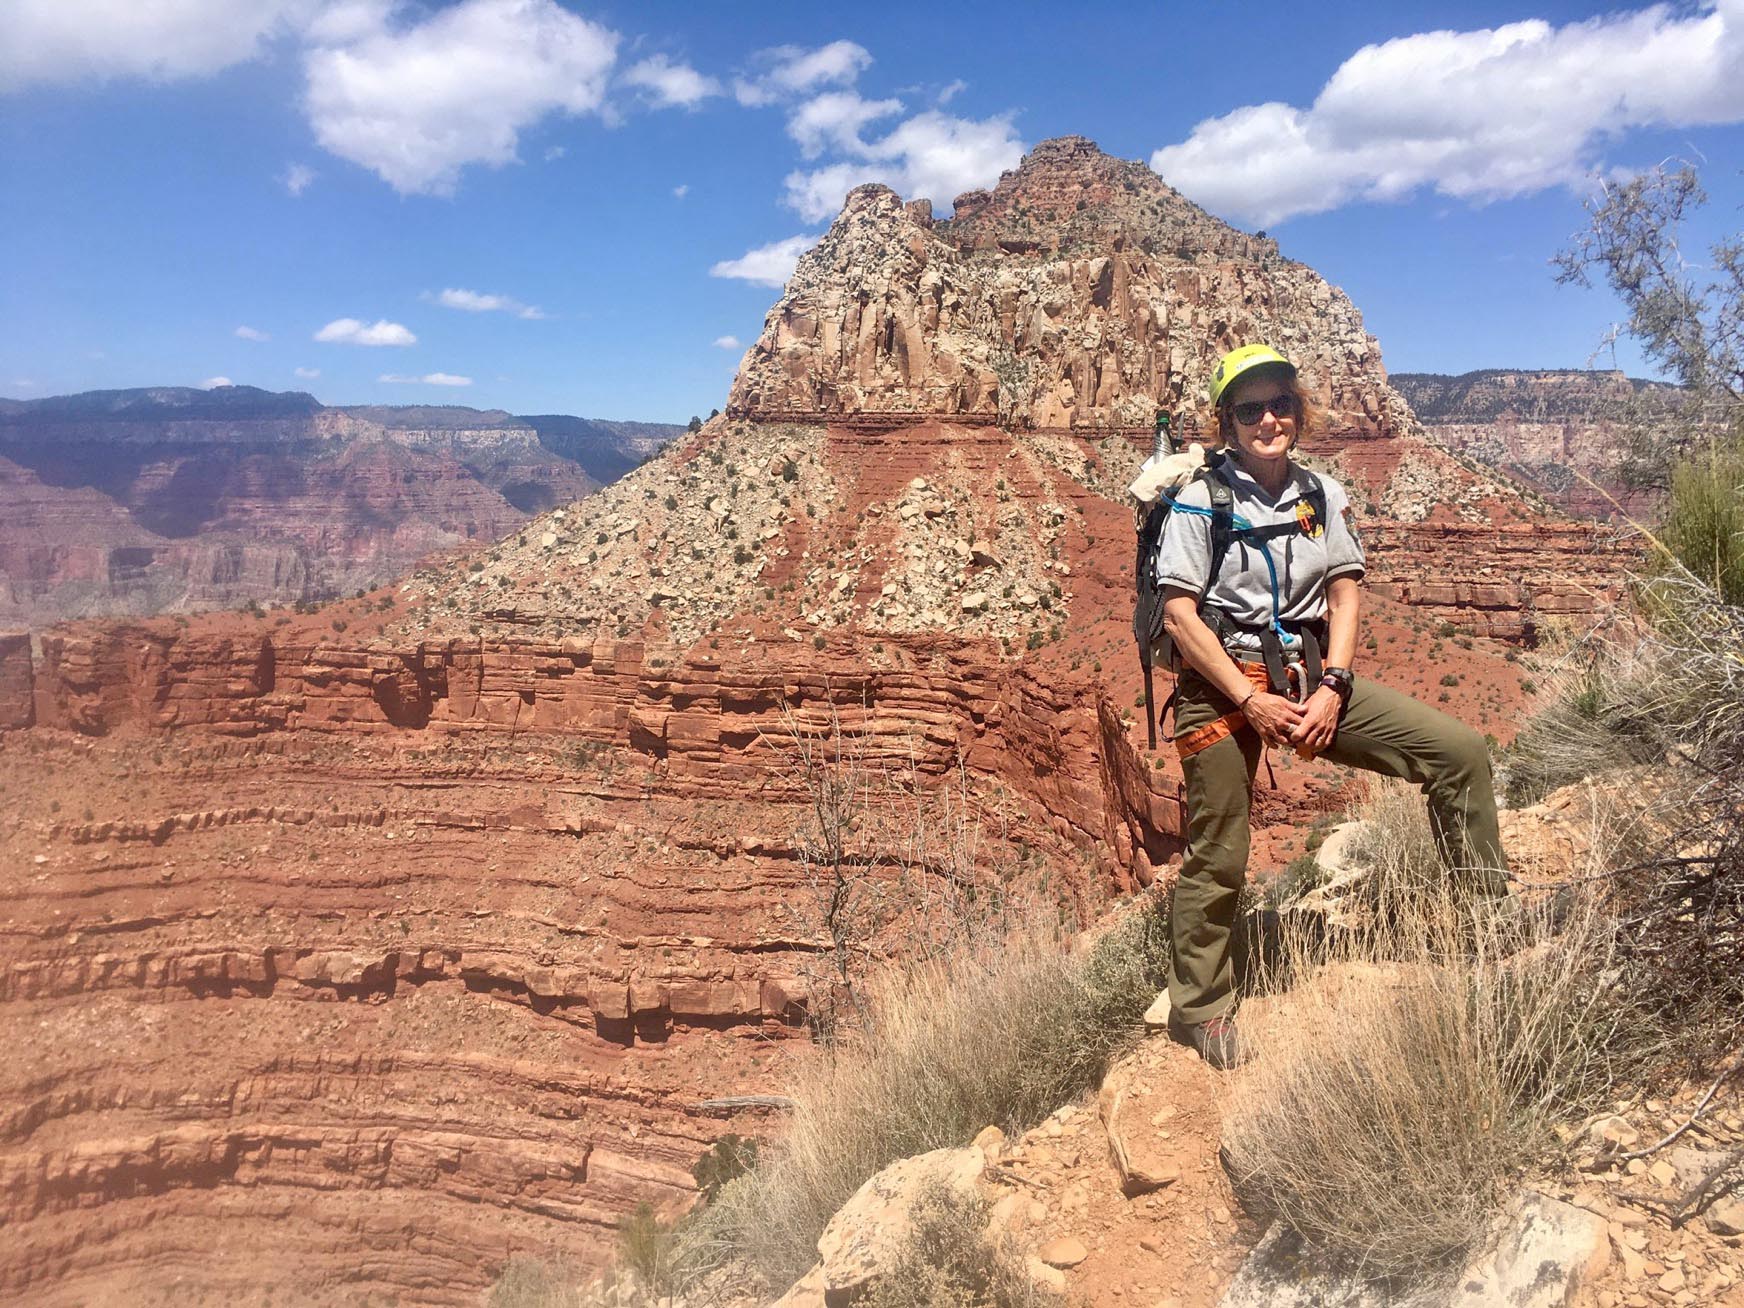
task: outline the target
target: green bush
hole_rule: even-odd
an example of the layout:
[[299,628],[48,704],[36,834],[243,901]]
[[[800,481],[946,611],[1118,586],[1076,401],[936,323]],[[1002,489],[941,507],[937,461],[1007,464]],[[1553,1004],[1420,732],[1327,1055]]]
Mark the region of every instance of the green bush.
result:
[[672,1285],[676,1268],[674,1232],[672,1227],[660,1221],[649,1203],[643,1202],[619,1225],[619,1254],[621,1264],[632,1272],[644,1287],[656,1293],[666,1293]]
[[1744,606],[1744,437],[1734,436],[1729,442],[1716,442],[1704,453],[1697,453],[1679,463],[1673,471],[1669,503],[1660,539],[1678,563],[1715,592],[1724,604]]
[[726,1185],[756,1166],[760,1142],[729,1133],[716,1142],[693,1169],[692,1173],[705,1202],[712,1202]]

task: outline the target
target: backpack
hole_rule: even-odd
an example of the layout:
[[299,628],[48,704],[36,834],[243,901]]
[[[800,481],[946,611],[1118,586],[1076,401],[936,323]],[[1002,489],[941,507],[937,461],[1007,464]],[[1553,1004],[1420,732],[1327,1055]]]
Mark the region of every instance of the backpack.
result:
[[[1162,588],[1155,577],[1155,559],[1176,499],[1165,493],[1150,508],[1138,529],[1135,562],[1135,600],[1133,626],[1143,678],[1149,749],[1157,748],[1157,728],[1173,704],[1177,692],[1173,689],[1160,710],[1154,710],[1153,669],[1158,658],[1173,671],[1178,671],[1179,657],[1164,624]],[[1197,601],[1201,616],[1206,612],[1206,597],[1220,572],[1232,542],[1238,538],[1262,544],[1271,537],[1299,529],[1292,523],[1263,528],[1236,525],[1233,490],[1223,474],[1224,456],[1214,452],[1192,478],[1207,483],[1210,502],[1210,558],[1206,581]],[[1309,490],[1306,497],[1320,522],[1326,521],[1326,495],[1319,478],[1304,471]],[[1220,636],[1235,625],[1227,620],[1212,625]],[[1164,742],[1172,741],[1173,735],[1165,730]]]

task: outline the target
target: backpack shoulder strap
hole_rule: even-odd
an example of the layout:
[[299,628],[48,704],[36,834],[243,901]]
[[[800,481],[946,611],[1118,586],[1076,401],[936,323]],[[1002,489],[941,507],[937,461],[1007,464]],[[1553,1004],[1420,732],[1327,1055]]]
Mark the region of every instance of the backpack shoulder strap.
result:
[[1306,496],[1315,512],[1318,521],[1325,523],[1327,514],[1327,498],[1325,488],[1320,478],[1304,467],[1301,472],[1308,488]]
[[1206,596],[1217,578],[1235,534],[1233,489],[1221,472],[1221,461],[1201,470],[1196,476],[1207,485],[1211,507],[1210,560],[1205,584],[1200,593],[1199,602],[1203,608]]

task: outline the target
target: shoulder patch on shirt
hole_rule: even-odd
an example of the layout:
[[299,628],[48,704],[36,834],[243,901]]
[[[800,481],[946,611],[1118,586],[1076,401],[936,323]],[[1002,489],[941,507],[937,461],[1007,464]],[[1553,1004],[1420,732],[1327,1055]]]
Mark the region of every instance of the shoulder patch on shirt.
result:
[[1352,538],[1360,547],[1361,541],[1355,523],[1353,509],[1348,503],[1341,509],[1345,527]]
[[1295,513],[1301,532],[1310,538],[1318,538],[1324,534],[1324,525],[1311,502],[1305,498],[1297,502]]

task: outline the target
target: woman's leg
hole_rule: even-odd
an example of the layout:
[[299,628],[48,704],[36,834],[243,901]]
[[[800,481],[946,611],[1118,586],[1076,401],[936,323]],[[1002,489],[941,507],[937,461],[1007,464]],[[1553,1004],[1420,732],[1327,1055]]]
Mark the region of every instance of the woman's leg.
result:
[[[1234,972],[1231,957],[1232,934],[1249,854],[1249,813],[1252,781],[1261,750],[1257,733],[1247,727],[1182,760],[1187,795],[1188,844],[1172,902],[1172,953],[1169,984],[1172,1017],[1181,1024],[1201,1024],[1226,1013],[1234,1003]],[[1229,712],[1234,706],[1197,677],[1186,675],[1175,715],[1177,737]]]
[[1506,859],[1501,847],[1488,749],[1483,739],[1468,726],[1397,691],[1360,679],[1355,684],[1335,740],[1324,756],[1336,762],[1417,783],[1427,797],[1432,828],[1444,862],[1463,873],[1470,887],[1487,897],[1507,894]]

